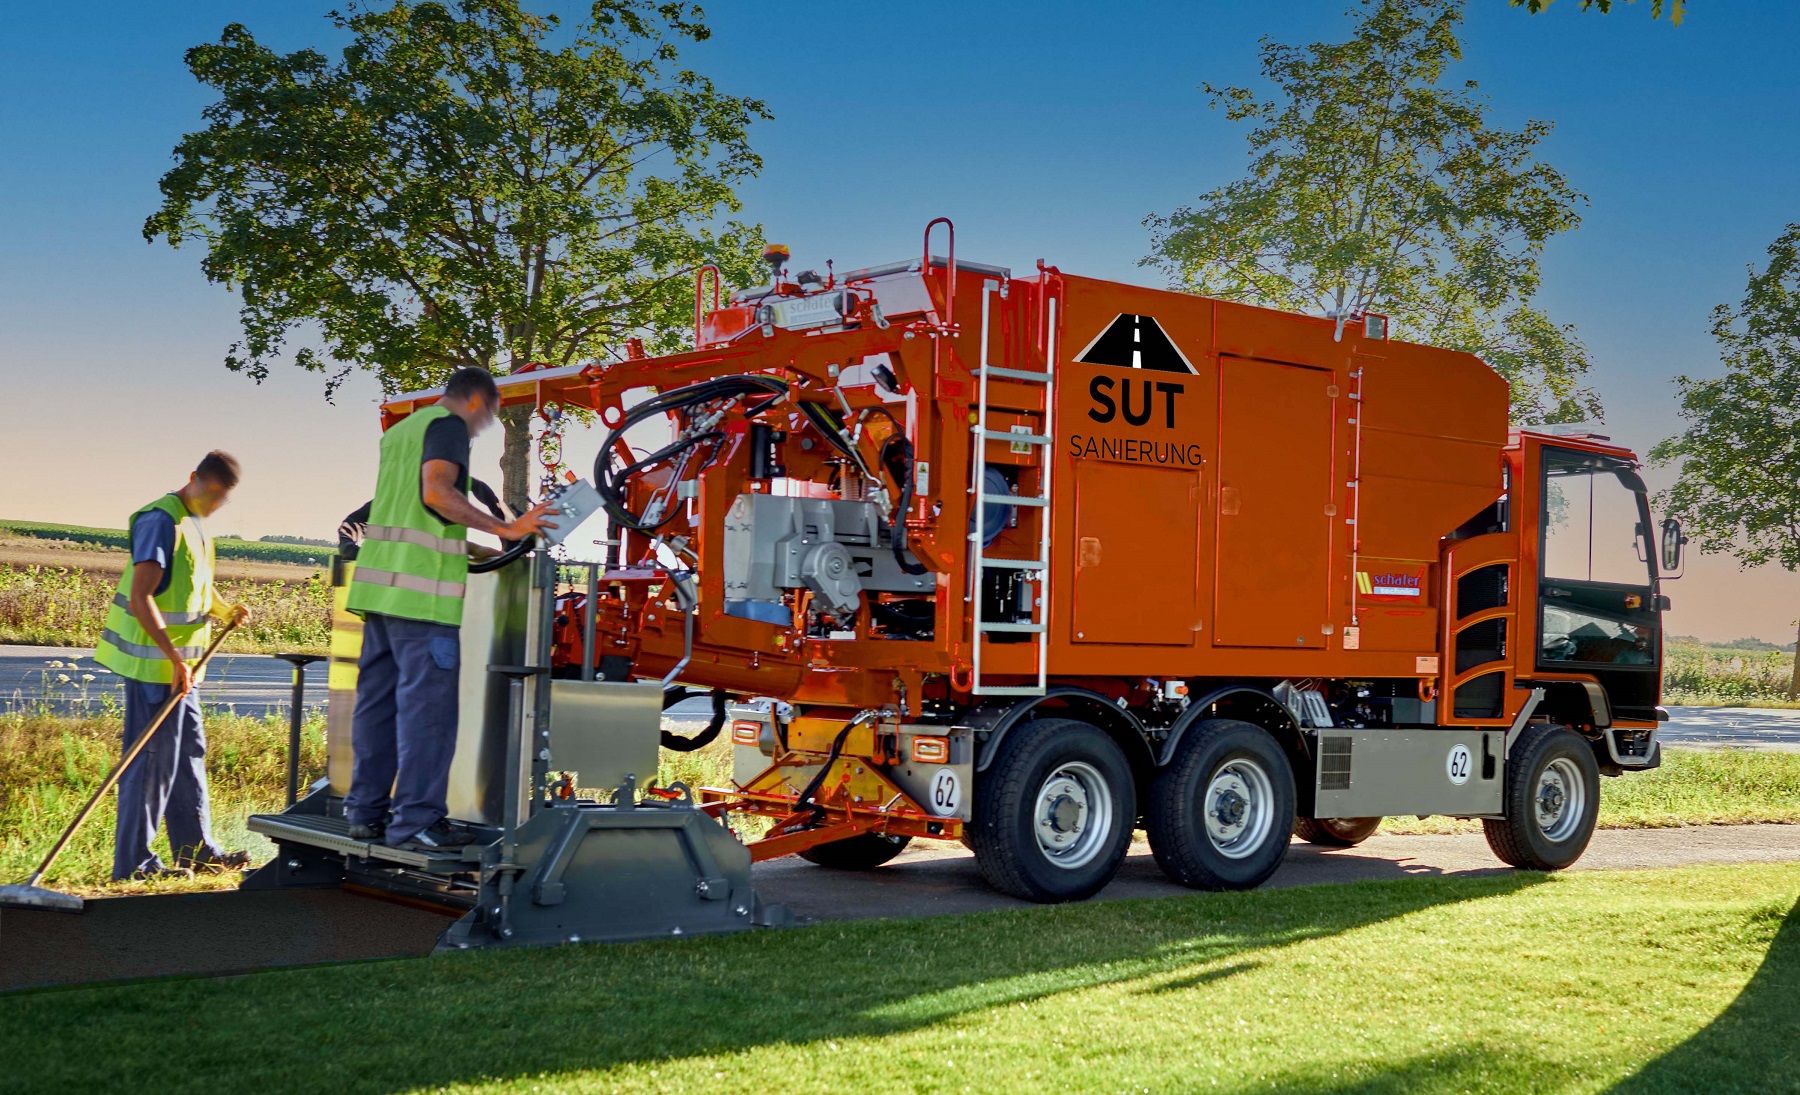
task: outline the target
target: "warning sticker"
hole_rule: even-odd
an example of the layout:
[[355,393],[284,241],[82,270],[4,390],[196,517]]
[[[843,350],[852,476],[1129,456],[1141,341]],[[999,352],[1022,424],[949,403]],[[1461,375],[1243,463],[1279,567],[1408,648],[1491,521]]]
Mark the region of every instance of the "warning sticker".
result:
[[1415,672],[1421,674],[1437,674],[1439,670],[1439,658],[1435,656],[1415,656]]

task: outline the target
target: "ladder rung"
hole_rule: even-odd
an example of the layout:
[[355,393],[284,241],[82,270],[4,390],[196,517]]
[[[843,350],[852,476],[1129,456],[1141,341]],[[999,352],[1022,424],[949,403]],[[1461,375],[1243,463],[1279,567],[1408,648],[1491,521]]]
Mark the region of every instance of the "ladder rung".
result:
[[1051,444],[1053,440],[1050,436],[1027,433],[1015,433],[990,430],[979,430],[986,440],[991,441],[1047,445]]
[[971,693],[978,695],[1011,696],[1037,696],[1045,694],[1046,688],[1035,686],[993,686],[976,684],[971,689]]
[[978,492],[977,497],[977,505],[987,504],[1014,505],[1028,507],[1044,507],[1048,505],[1048,500],[1041,497],[1032,496],[994,495]]
[[1001,558],[992,558],[982,557],[981,566],[1008,569],[1031,570],[1046,570],[1045,564],[1040,560],[1025,560]]
[[980,630],[985,633],[1042,633],[1047,629],[1043,623],[990,623],[984,622],[979,625]]
[[1023,370],[994,366],[988,366],[984,369],[977,369],[978,374],[984,372],[989,376],[1048,384],[1053,380],[1053,373],[1030,370]]

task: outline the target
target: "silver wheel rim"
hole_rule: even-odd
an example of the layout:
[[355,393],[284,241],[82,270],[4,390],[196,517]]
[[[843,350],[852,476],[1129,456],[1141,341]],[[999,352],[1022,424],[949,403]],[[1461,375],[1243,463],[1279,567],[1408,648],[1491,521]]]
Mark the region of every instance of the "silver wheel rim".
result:
[[1533,798],[1533,808],[1537,825],[1544,838],[1553,843],[1560,843],[1570,838],[1578,828],[1585,814],[1586,787],[1579,768],[1573,760],[1563,757],[1552,761],[1539,775]]
[[1268,839],[1273,815],[1273,787],[1271,779],[1260,764],[1247,756],[1228,760],[1215,771],[1201,802],[1204,824],[1209,841],[1220,854],[1231,859],[1243,859],[1259,851]]
[[1113,824],[1113,797],[1109,783],[1094,766],[1083,761],[1070,761],[1059,766],[1044,780],[1035,799],[1033,826],[1040,850],[1051,863],[1066,869],[1082,867],[1096,858],[1108,842]]

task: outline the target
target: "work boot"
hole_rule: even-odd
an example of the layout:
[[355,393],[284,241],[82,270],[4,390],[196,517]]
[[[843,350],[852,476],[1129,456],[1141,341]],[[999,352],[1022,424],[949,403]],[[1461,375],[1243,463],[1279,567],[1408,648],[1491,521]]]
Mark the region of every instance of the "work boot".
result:
[[367,842],[379,841],[383,838],[386,828],[385,824],[380,822],[365,823],[359,822],[354,822],[349,825],[348,834],[351,839]]
[[225,852],[215,857],[211,856],[192,858],[184,858],[178,861],[179,865],[192,871],[218,875],[248,869],[251,861],[248,851],[239,850],[230,852]]
[[[432,825],[400,843],[410,843],[434,849],[458,848],[472,844],[486,843],[487,839],[483,834],[467,826],[445,819],[441,819]],[[388,843],[393,846],[396,842],[390,839]]]

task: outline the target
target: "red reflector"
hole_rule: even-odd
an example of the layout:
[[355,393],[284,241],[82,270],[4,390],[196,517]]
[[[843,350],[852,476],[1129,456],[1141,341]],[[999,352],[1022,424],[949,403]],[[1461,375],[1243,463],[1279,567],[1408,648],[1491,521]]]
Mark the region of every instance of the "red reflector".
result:
[[762,723],[753,721],[738,721],[733,723],[732,739],[735,744],[754,746],[758,745],[762,730]]
[[948,759],[948,739],[941,737],[917,737],[912,740],[911,750],[912,760],[922,763],[945,763]]

